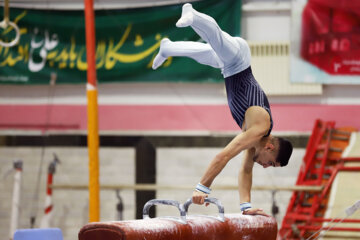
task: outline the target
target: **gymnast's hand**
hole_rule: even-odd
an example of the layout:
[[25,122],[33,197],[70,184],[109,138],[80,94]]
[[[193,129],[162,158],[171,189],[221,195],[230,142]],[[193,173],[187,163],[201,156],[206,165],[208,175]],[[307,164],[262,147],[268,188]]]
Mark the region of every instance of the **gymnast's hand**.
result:
[[244,215],[262,215],[268,217],[269,217],[271,216],[267,214],[262,210],[264,209],[254,208],[250,208],[248,209],[247,209],[244,211],[243,212]]
[[[205,198],[209,197],[207,196],[209,195],[198,191],[194,191],[193,194],[192,198],[192,202],[195,204],[201,205],[204,204],[205,201]],[[208,203],[205,204],[207,206],[210,204]]]

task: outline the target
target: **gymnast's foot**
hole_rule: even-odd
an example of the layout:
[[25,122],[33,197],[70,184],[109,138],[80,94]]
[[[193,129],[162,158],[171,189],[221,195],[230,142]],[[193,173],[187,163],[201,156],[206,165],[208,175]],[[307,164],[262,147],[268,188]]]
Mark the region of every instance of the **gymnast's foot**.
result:
[[177,21],[176,26],[179,27],[186,27],[191,25],[193,21],[193,9],[191,4],[189,3],[187,3],[183,5],[182,9],[182,13],[181,18]]
[[172,42],[167,38],[165,38],[161,40],[160,44],[160,48],[159,52],[154,59],[152,67],[154,70],[161,66],[167,58],[166,54],[164,53],[165,51],[165,46],[166,44]]

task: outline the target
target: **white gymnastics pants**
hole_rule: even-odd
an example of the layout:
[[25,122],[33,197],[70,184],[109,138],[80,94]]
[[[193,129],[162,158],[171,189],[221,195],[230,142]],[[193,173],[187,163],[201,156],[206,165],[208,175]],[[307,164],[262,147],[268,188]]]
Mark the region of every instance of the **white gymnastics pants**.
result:
[[194,42],[188,41],[179,41],[173,42],[168,39],[164,39],[162,40],[159,53],[165,58],[172,56],[177,57],[182,56],[191,58],[200,63],[203,64],[222,69],[224,77],[227,77],[235,74],[249,67],[251,56],[249,47],[245,40],[239,37],[233,37],[221,30],[215,20],[211,17],[195,10],[191,6],[192,20],[190,25],[195,32],[207,43]]

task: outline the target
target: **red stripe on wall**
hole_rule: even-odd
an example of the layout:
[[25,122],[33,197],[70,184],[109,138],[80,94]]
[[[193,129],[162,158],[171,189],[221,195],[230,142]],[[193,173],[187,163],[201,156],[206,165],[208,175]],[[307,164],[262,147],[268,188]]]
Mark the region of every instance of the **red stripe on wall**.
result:
[[[227,105],[101,105],[99,108],[99,126],[100,130],[113,130],[160,131],[237,131],[239,128],[232,118]],[[54,105],[50,107],[43,105],[0,105],[0,129],[37,129],[41,130],[48,129],[60,130],[64,129],[71,130],[87,130],[87,120],[86,105]],[[351,126],[360,129],[360,105],[326,105],[316,104],[312,105],[302,104],[273,104],[271,106],[274,122],[274,131],[311,131],[314,121],[318,119],[335,121],[337,126]]]

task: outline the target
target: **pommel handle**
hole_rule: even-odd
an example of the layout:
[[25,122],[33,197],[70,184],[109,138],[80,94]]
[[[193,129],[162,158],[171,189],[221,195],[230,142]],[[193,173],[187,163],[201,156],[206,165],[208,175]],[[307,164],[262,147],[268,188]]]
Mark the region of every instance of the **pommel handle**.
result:
[[181,222],[186,223],[186,212],[183,205],[181,204],[177,201],[173,200],[168,200],[154,199],[149,201],[144,205],[143,212],[143,219],[149,219],[149,210],[152,206],[157,205],[169,205],[174,206],[178,208],[180,212],[180,216]]
[[[215,204],[218,208],[219,212],[219,216],[216,218],[220,221],[223,222],[225,221],[224,212],[224,208],[220,201],[221,200],[219,200],[215,198],[205,198],[205,203],[210,203]],[[188,210],[189,206],[193,203],[191,198],[184,203],[184,207],[186,215],[187,215]]]

